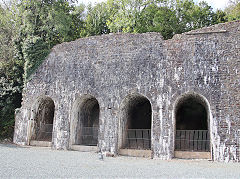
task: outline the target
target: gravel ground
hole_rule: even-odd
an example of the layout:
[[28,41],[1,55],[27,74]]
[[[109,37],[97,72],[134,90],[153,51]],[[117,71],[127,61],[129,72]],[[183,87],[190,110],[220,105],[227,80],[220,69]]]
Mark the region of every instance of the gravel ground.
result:
[[48,148],[32,147],[21,147],[10,144],[0,144],[0,178],[240,178],[240,163],[222,163],[203,160],[184,160],[176,159],[167,161],[151,159],[130,157],[104,157],[104,161],[100,161],[97,154],[95,153],[72,151],[62,151],[52,150]]

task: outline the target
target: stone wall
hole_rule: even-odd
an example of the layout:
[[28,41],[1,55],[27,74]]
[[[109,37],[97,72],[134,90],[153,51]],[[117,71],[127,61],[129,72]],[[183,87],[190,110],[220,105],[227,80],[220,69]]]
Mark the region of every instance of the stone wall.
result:
[[174,155],[175,112],[177,103],[187,95],[193,95],[202,100],[208,111],[209,128],[211,137],[211,149],[213,160],[222,161],[239,161],[240,113],[240,21],[236,21],[200,29],[176,36],[172,39],[164,41],[159,33],[131,34],[112,34],[85,38],[55,46],[48,57],[31,78],[24,89],[22,107],[16,114],[14,142],[23,145],[29,145],[29,127],[34,116],[37,100],[42,98],[49,97],[54,101],[55,107],[52,147],[56,149],[71,149],[71,125],[74,118],[74,108],[83,95],[90,95],[96,98],[100,106],[99,133],[99,150],[117,155],[121,122],[121,107],[129,95],[142,95],[150,101],[152,108],[152,157],[163,159],[171,159]]

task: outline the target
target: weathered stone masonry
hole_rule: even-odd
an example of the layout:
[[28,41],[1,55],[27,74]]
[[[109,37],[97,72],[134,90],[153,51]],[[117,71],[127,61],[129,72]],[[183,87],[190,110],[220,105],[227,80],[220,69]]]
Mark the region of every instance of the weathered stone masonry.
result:
[[177,104],[189,96],[197,97],[207,109],[210,135],[212,159],[216,161],[239,161],[240,123],[240,21],[235,21],[192,31],[179,35],[175,35],[173,39],[163,40],[160,34],[156,33],[134,34],[112,34],[85,38],[55,46],[48,57],[31,78],[24,88],[22,107],[16,111],[16,118],[14,140],[15,144],[27,145],[29,144],[32,119],[36,116],[36,111],[39,101],[48,97],[52,99],[55,106],[52,141],[52,149],[70,149],[74,139],[73,134],[74,120],[77,114],[76,109],[89,94],[99,102],[99,123],[98,146],[99,150],[114,154],[118,153],[120,140],[124,101],[133,96],[144,96],[150,101],[152,110],[151,150],[153,158],[170,159],[174,157],[175,125],[176,121],[175,116]]

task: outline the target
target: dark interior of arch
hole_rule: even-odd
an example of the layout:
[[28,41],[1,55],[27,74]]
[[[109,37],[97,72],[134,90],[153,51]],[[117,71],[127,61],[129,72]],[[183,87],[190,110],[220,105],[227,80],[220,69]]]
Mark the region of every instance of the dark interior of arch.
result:
[[150,149],[151,147],[151,118],[152,114],[151,105],[148,99],[142,96],[134,96],[130,98],[125,107],[123,115],[126,121],[125,125],[125,132],[123,136],[124,137],[123,148],[138,149]]
[[80,105],[78,115],[78,120],[77,135],[76,144],[82,145],[95,146],[97,145],[98,141],[98,136],[99,120],[99,116],[100,110],[98,101],[94,98],[89,98],[85,100],[84,101],[82,105]]
[[35,140],[46,141],[50,141],[52,140],[52,136],[53,124],[54,114],[55,106],[53,100],[50,98],[45,98],[40,101],[36,115],[35,124],[35,135],[33,138],[37,139]]
[[128,120],[127,124],[128,124],[127,128],[130,129],[151,129],[151,117],[152,113],[151,109],[151,105],[148,99],[147,99],[144,97],[138,96],[131,99],[130,99],[127,112]]
[[189,97],[189,98],[183,100],[178,106],[176,114],[176,129],[179,130],[208,130],[208,126],[207,113],[205,106],[203,105],[202,104],[198,98],[193,97]]
[[178,151],[184,151],[209,152],[210,150],[210,138],[208,128],[208,116],[205,103],[199,98],[190,96],[181,100],[177,108],[176,115],[176,123],[175,146],[175,150]]

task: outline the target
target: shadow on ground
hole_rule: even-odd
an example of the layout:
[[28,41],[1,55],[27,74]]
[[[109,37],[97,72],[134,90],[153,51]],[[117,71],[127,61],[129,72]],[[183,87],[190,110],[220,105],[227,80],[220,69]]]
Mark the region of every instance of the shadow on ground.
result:
[[14,148],[24,148],[21,146],[17,145],[13,143],[9,143],[8,141],[8,143],[4,142],[0,142],[0,147]]

